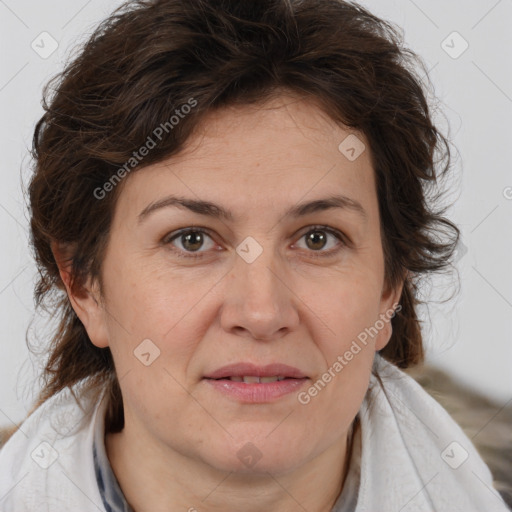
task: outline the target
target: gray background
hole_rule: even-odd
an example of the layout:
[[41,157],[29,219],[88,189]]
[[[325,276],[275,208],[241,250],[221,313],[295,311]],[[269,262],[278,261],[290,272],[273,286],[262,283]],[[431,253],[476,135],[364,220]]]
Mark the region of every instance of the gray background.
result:
[[[453,193],[447,199],[455,204],[447,213],[462,231],[463,243],[459,248],[457,265],[461,282],[461,289],[449,303],[436,302],[421,310],[428,361],[445,369],[472,388],[492,396],[500,407],[512,400],[512,235],[511,115],[512,111],[512,0],[451,1],[431,0],[372,0],[360,2],[378,15],[403,27],[406,44],[421,55],[426,64],[436,98],[435,119],[459,151],[454,157]],[[85,41],[96,25],[122,2],[116,1],[28,1],[0,0],[1,60],[0,64],[1,148],[0,226],[2,243],[0,273],[1,356],[0,361],[0,424],[21,421],[40,386],[37,376],[41,358],[29,354],[25,341],[26,331],[44,341],[53,324],[43,316],[35,315],[32,297],[36,271],[28,246],[28,219],[23,190],[31,169],[29,151],[34,125],[42,113],[40,102],[43,85],[63,67],[77,45]],[[453,277],[436,277],[424,291],[424,299],[444,300],[458,289]],[[51,37],[59,46],[50,56],[40,54],[51,51]]]

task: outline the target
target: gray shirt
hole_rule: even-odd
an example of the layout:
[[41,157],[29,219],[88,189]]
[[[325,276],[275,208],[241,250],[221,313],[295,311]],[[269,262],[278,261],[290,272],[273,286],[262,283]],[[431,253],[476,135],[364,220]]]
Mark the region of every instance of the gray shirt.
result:
[[106,453],[104,439],[105,435],[104,430],[104,421],[98,421],[94,437],[93,448],[93,456],[96,478],[100,494],[104,505],[107,512],[134,512],[126,500],[113,471],[109,460]]

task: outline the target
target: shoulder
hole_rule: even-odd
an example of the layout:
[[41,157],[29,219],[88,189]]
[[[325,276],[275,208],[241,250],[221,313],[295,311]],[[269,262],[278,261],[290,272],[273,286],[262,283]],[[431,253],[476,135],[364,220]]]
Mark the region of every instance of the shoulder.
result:
[[34,510],[43,510],[42,503],[53,512],[75,509],[83,511],[94,510],[103,510],[95,481],[92,454],[93,435],[96,422],[103,413],[103,397],[90,394],[79,395],[74,388],[78,401],[71,389],[66,388],[46,401],[27,418],[0,451],[0,504],[3,512],[26,512]]
[[397,507],[405,512],[409,510],[458,510],[471,511],[482,510],[502,512],[508,510],[492,484],[492,475],[471,441],[443,407],[433,398],[410,376],[377,354],[369,389],[360,411],[362,437],[361,502],[364,507],[356,510],[371,510],[382,505],[382,496],[387,501],[383,509]]

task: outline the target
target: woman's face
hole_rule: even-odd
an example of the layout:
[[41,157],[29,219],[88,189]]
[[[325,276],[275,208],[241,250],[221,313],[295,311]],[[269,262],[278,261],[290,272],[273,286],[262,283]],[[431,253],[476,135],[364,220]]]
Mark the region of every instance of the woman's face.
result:
[[[384,268],[375,180],[365,137],[340,128],[314,105],[282,95],[261,108],[247,107],[218,111],[204,122],[180,155],[133,173],[125,179],[116,208],[102,272],[104,307],[91,300],[83,304],[90,313],[81,315],[93,343],[111,348],[123,396],[127,431],[159,453],[175,453],[224,471],[287,472],[331,449],[341,448],[367,389],[375,350],[382,349],[390,337],[389,318],[402,290],[384,290]],[[241,382],[242,377],[266,377],[260,382]],[[182,207],[173,197],[190,204]],[[288,377],[276,382],[272,377]]]

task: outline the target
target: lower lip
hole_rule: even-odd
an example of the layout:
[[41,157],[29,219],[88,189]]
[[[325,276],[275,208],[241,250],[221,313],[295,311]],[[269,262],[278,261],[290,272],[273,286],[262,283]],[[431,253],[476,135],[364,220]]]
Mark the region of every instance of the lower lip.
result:
[[267,403],[289,394],[295,392],[309,380],[307,378],[295,379],[290,378],[279,381],[264,383],[247,383],[234,381],[227,379],[222,379],[218,380],[212,379],[204,379],[215,389],[223,394],[242,402],[251,403]]

